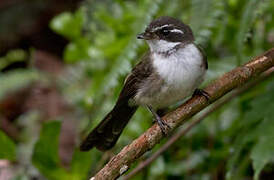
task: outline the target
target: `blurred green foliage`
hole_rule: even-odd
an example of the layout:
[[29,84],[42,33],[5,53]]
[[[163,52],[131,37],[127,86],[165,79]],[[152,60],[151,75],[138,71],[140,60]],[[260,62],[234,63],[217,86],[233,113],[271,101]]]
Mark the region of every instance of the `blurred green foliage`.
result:
[[5,68],[9,65],[15,62],[18,62],[23,61],[27,58],[27,54],[24,50],[18,49],[10,51],[5,55],[7,56],[1,57],[0,58],[0,70],[4,69]]
[[56,180],[61,179],[65,179],[78,180],[85,179],[91,165],[91,160],[90,156],[91,154],[90,152],[86,153],[80,153],[77,149],[71,162],[71,167],[70,171],[68,171],[62,167],[60,160],[58,156],[58,148],[59,136],[61,125],[61,121],[52,121],[44,124],[41,132],[40,137],[34,147],[32,159],[33,164],[49,179]]
[[21,69],[19,70],[15,70],[11,72],[3,73],[0,72],[0,79],[1,83],[0,94],[0,100],[5,97],[6,94],[19,89],[25,87],[33,82],[37,81],[40,77],[42,81],[42,78],[40,74],[34,70],[25,70]]
[[61,165],[60,160],[58,156],[58,139],[60,131],[61,124],[58,122],[50,122],[46,124],[42,128],[41,132],[40,137],[34,147],[33,155],[32,160],[34,165],[46,176],[50,179],[68,179],[68,177],[64,169],[60,167]]
[[[146,26],[153,18],[163,15],[177,17],[192,27],[196,38],[196,42],[203,46],[208,56],[209,64],[209,69],[206,83],[272,47],[274,43],[274,1],[268,0],[206,0],[178,0],[168,1],[158,0],[116,1],[106,0],[86,0],[75,13],[65,12],[55,17],[50,24],[51,29],[68,39],[69,43],[65,48],[63,57],[66,64],[66,73],[62,74],[56,82],[64,97],[76,110],[78,122],[79,140],[87,134],[104,116],[113,106],[121,88],[125,77],[144,52],[148,49],[144,42],[136,39],[136,34],[143,31]],[[258,85],[224,106],[193,129],[191,133],[179,141],[134,179],[223,179],[245,179],[252,178],[259,179],[260,173],[270,174],[274,172],[274,79],[272,78]],[[52,179],[84,179],[98,171],[107,160],[104,155],[96,150],[87,153],[79,152],[76,147],[69,169],[62,167],[58,153],[58,143],[61,121],[54,121],[43,124],[39,138],[33,146],[32,163],[45,178]],[[116,154],[124,146],[137,137],[151,125],[151,115],[144,109],[140,108],[135,115],[123,133],[117,144],[111,152]],[[37,77],[30,66],[27,70],[16,70],[0,74],[0,98],[10,89],[19,89],[26,83]],[[1,149],[0,158],[15,160],[15,145],[0,131],[0,143]],[[22,58],[6,56],[0,65],[0,69],[5,67],[8,63]],[[145,158],[162,146],[160,144],[150,152],[146,153]],[[13,150],[2,150],[4,146]]]
[[1,130],[0,133],[0,150],[1,148],[0,155],[0,159],[7,159],[12,161],[15,160],[16,156],[15,149],[16,151],[16,148],[14,142],[6,135]]

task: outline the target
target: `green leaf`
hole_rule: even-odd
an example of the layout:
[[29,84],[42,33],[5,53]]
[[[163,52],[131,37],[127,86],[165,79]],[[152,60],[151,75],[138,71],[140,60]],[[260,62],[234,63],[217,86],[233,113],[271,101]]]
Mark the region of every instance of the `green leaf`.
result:
[[72,42],[67,45],[64,52],[64,58],[67,63],[72,63],[76,62],[80,60],[84,60],[89,59],[88,51],[89,45],[90,42],[87,39],[83,38],[78,38],[77,41]]
[[7,53],[6,56],[2,57],[0,57],[0,70],[4,69],[5,68],[11,64],[17,62],[23,61],[27,58],[27,54],[24,50],[18,49],[14,49],[16,50],[12,50]]
[[[129,73],[131,68],[131,62],[136,59],[138,48],[142,45],[140,41],[136,41],[136,34],[144,30],[145,26],[152,20],[153,16],[159,9],[159,5],[164,2],[161,0],[150,2],[149,0],[146,9],[140,12],[144,16],[142,21],[135,21],[138,23],[133,23],[129,24],[123,23],[124,28],[128,33],[128,28],[132,27],[133,31],[128,34],[129,39],[124,36],[118,37],[111,47],[112,50],[107,52],[107,53],[111,55],[113,60],[111,67],[108,73],[107,73],[102,77],[98,77],[104,82],[109,82],[106,84],[102,83],[98,86],[93,86],[89,93],[93,98],[96,94],[96,99],[100,99],[109,89],[116,87],[119,83],[117,80],[120,76]],[[117,21],[116,26],[112,25],[113,27],[117,27],[118,24],[123,24]],[[127,15],[123,18],[127,20]],[[119,40],[123,37],[124,41]],[[130,11],[128,13],[130,14],[134,11]],[[118,39],[120,43],[116,44]],[[117,28],[113,30],[119,31]],[[113,52],[115,49],[116,53]],[[115,54],[115,57],[112,56]],[[120,34],[116,34],[117,36]]]
[[260,125],[258,133],[259,137],[258,143],[253,147],[251,152],[251,156],[253,167],[255,171],[254,178],[257,180],[259,179],[259,175],[261,171],[267,163],[274,159],[274,152],[273,154],[274,146],[274,123],[273,118],[267,117],[264,122]]
[[15,160],[16,154],[15,149],[15,145],[13,141],[7,136],[6,135],[5,133],[0,130],[0,159],[7,159],[13,161],[11,160]]
[[75,14],[73,14],[69,12],[65,12],[57,16],[51,21],[50,26],[53,30],[71,40],[78,38],[81,36],[82,27],[84,18],[83,19],[83,14],[81,10],[77,10]]
[[[208,44],[212,38],[213,30],[219,28],[217,27],[225,26],[222,24],[220,24],[225,22],[224,11],[225,6],[223,2],[218,0],[200,1],[202,0],[192,0],[191,3],[191,21],[189,22],[191,27],[196,35],[196,42],[204,46],[205,46],[207,42]],[[203,17],[205,18],[200,18]]]
[[60,160],[58,154],[58,148],[59,136],[61,124],[59,121],[51,121],[53,122],[48,122],[44,124],[39,139],[35,145],[32,158],[32,161],[35,167],[46,177],[50,179],[56,180],[63,179],[71,179],[69,178],[68,177],[68,173],[61,166]]
[[87,179],[88,173],[89,173],[92,161],[92,151],[86,152],[82,152],[78,150],[76,150],[73,156],[73,158],[71,162],[71,172],[70,179],[77,180]]
[[249,108],[245,112],[244,118],[240,120],[239,126],[237,138],[234,144],[235,151],[232,156],[227,163],[228,167],[227,179],[236,179],[237,175],[244,170],[240,168],[246,168],[245,161],[246,156],[242,156],[243,153],[247,155],[246,151],[251,152],[250,156],[252,160],[252,164],[255,171],[254,178],[258,179],[261,171],[267,163],[273,160],[274,138],[274,110],[274,96],[273,92],[274,88],[274,83],[270,81],[270,83],[265,83],[267,85],[258,97],[249,102]]
[[245,9],[243,12],[240,23],[239,30],[236,40],[237,50],[238,65],[240,65],[244,57],[243,55],[244,53],[244,43],[246,43],[247,35],[248,37],[248,32],[254,23],[255,18],[257,17],[255,12],[258,8],[261,2],[260,0],[250,0],[249,2],[248,0],[244,8]]

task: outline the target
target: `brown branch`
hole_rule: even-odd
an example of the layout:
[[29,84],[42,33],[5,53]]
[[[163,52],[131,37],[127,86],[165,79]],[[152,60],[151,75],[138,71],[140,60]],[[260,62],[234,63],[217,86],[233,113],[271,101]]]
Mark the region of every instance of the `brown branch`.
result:
[[274,67],[271,68],[267,70],[268,71],[263,72],[261,76],[255,80],[249,83],[248,83],[241,87],[234,90],[230,93],[219,100],[215,103],[208,109],[199,116],[191,121],[186,128],[181,129],[175,134],[158,150],[148,158],[144,161],[138,164],[138,166],[129,173],[123,177],[123,180],[128,180],[135,176],[135,175],[149,165],[156,159],[172,145],[181,137],[185,135],[187,133],[209,115],[216,110],[224,105],[231,100],[249,89],[253,87],[257,84],[260,83],[269,77],[274,74]]
[[[274,47],[260,56],[255,58],[246,64],[236,68],[229,72],[225,74],[221,77],[206,87],[204,90],[210,94],[210,98],[209,102],[205,97],[201,96],[196,96],[190,99],[185,103],[173,111],[164,116],[163,118],[168,124],[171,127],[170,132],[195,114],[200,111],[206,107],[211,103],[215,101],[230,91],[245,84],[249,80],[257,76],[261,73],[270,68],[274,65]],[[141,135],[141,136],[125,147],[104,166],[92,179],[101,180],[106,180],[115,179],[127,171],[129,167],[135,160],[141,156],[146,152],[154,147],[164,137],[158,125],[154,123],[154,125]]]

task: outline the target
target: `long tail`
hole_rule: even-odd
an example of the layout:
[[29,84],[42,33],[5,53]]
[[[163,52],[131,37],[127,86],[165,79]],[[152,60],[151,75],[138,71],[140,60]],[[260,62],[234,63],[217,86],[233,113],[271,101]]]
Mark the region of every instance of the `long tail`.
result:
[[87,151],[94,147],[95,147],[101,151],[105,151],[113,147],[116,143],[123,130],[138,107],[136,106],[132,107],[128,106],[128,103],[117,103],[111,112],[106,115],[106,116],[100,123],[87,137],[82,143],[80,147],[81,152],[82,151]]

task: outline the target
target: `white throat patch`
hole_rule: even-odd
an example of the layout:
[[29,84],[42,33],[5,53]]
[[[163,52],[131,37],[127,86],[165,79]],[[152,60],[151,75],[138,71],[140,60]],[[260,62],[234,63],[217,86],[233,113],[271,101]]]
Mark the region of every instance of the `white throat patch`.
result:
[[169,42],[164,40],[160,40],[154,39],[156,40],[147,40],[147,42],[150,48],[151,52],[162,53],[163,53],[167,52],[171,50],[176,46],[180,44],[180,42]]

